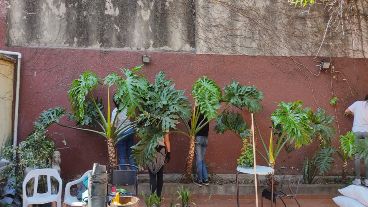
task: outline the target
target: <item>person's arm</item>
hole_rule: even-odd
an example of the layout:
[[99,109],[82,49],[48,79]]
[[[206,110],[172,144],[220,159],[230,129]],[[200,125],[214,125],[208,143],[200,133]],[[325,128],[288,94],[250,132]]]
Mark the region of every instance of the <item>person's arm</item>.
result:
[[167,133],[166,135],[165,133],[164,139],[164,143],[166,147],[167,152],[171,152],[170,141],[169,133]]
[[351,115],[353,115],[353,112],[348,108],[347,108],[344,113],[346,116]]
[[170,142],[169,133],[167,133],[164,137],[164,142],[167,152],[166,151],[165,163],[168,163],[170,161],[171,155],[170,157],[171,151]]
[[350,115],[354,115],[355,105],[356,107],[356,102],[355,102],[347,108],[344,113],[346,116]]

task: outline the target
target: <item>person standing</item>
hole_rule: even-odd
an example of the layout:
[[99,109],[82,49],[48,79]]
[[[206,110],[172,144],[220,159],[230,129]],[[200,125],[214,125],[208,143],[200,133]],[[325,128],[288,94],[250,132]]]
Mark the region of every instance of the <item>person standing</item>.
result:
[[[365,101],[357,101],[355,102],[345,110],[345,115],[353,115],[354,117],[353,125],[352,130],[355,136],[355,142],[357,145],[360,140],[368,139],[368,96],[367,94],[364,100]],[[357,185],[361,185],[360,166],[360,162],[361,160],[359,155],[355,155],[355,178],[353,182],[353,184]],[[365,160],[365,169],[366,167],[365,174],[364,185],[368,186],[368,160]]]
[[157,196],[161,198],[161,196],[163,185],[163,177],[164,165],[170,161],[170,154],[171,150],[170,143],[170,138],[168,133],[166,133],[163,138],[159,140],[158,145],[156,148],[156,154],[154,159],[150,162],[147,164],[150,180],[150,189],[152,194],[156,192]]
[[197,178],[194,182],[197,185],[201,187],[203,185],[209,185],[207,167],[205,161],[205,155],[208,143],[208,138],[209,126],[208,119],[203,115],[205,114],[200,113],[197,124],[197,126],[200,124],[206,123],[197,133],[195,139],[195,151]]
[[[121,140],[117,142],[116,146],[118,154],[118,161],[120,165],[128,164],[136,166],[135,160],[132,156],[132,150],[131,148],[134,144],[134,137],[135,131],[134,127],[130,127],[123,133],[118,136],[117,139],[121,139]],[[115,117],[117,117],[113,125],[117,128],[123,128],[128,126],[131,125],[131,121],[129,119],[127,115],[127,109],[125,108],[121,111],[119,111],[119,107],[117,102],[114,101],[116,107],[112,112],[111,120],[114,121]],[[122,166],[121,169],[130,169],[126,166]]]

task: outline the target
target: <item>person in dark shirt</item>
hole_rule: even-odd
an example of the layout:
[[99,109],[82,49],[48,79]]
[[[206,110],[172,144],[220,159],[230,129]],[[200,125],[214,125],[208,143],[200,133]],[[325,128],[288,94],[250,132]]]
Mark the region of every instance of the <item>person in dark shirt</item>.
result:
[[[209,123],[207,123],[198,131],[196,135],[195,146],[196,167],[197,171],[197,178],[198,179],[193,182],[199,186],[205,185],[209,185],[208,178],[208,174],[205,162],[205,155],[208,142]],[[201,125],[205,122],[207,122],[207,118],[201,113],[198,120],[197,125],[197,127],[200,123]]]

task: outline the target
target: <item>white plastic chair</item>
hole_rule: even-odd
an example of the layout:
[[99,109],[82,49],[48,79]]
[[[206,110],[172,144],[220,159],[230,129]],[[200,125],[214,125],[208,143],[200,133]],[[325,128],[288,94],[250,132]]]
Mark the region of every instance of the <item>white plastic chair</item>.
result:
[[[23,197],[23,207],[28,207],[28,205],[35,204],[41,204],[50,203],[55,201],[57,203],[57,207],[61,207],[62,182],[62,181],[58,172],[54,169],[34,169],[29,172],[26,176],[24,180],[22,185]],[[37,192],[39,181],[40,176],[47,176],[47,191],[44,193],[39,193]],[[33,195],[29,197],[28,198],[26,190],[27,184],[31,179],[34,179],[33,188]],[[57,194],[52,194],[51,181],[51,177],[55,178],[57,180],[58,184],[58,190]]]
[[72,196],[70,193],[70,190],[72,186],[82,182],[86,177],[90,177],[92,172],[92,170],[90,170],[85,173],[84,173],[82,177],[78,179],[67,183],[65,187],[64,201],[64,205],[75,206],[84,206],[83,202],[79,201],[76,196]]

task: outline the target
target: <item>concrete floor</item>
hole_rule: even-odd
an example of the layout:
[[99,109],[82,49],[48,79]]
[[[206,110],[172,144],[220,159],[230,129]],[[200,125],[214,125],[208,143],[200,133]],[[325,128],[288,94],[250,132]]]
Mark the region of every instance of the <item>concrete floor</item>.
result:
[[[192,200],[194,204],[191,206],[204,207],[236,207],[236,196],[223,195],[207,196],[199,195],[201,196],[194,195]],[[305,195],[301,195],[297,197],[302,207],[336,207],[332,200],[332,196]],[[240,196],[240,207],[255,207],[255,196]],[[178,200],[175,198],[164,197],[162,207],[170,207],[170,203],[178,203]],[[287,207],[298,207],[294,200],[286,199]],[[270,200],[264,200],[264,206],[266,207],[270,206]],[[283,207],[283,205],[281,201],[277,199],[277,206]],[[141,200],[139,206],[140,207],[145,207],[143,199]],[[261,207],[261,202],[258,206]]]

